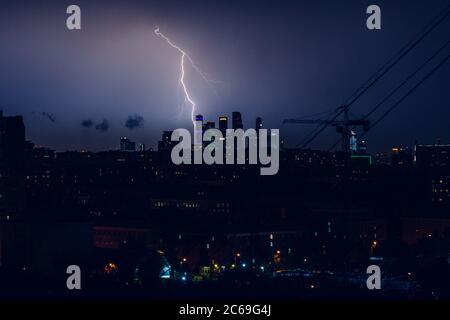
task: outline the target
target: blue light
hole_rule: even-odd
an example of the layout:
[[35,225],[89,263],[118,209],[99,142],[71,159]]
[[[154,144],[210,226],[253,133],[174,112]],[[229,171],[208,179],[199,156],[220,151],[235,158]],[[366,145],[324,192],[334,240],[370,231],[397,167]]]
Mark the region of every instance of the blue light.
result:
[[170,279],[171,270],[171,266],[169,265],[165,266],[160,270],[160,278],[165,279]]
[[244,264],[243,262],[242,267],[245,268],[246,266],[245,262]]
[[182,279],[182,281],[186,281],[186,277],[184,276],[180,279]]

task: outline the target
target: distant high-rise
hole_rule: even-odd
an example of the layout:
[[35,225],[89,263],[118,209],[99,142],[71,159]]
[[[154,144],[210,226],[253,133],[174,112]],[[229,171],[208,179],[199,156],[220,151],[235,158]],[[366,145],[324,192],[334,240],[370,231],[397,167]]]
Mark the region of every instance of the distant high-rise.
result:
[[262,129],[262,119],[261,117],[257,117],[256,120],[256,124],[255,128],[257,132],[261,129]]
[[351,130],[350,132],[349,143],[349,148],[352,153],[353,153],[357,152],[358,147],[357,144],[357,139],[356,134],[355,132]]
[[202,142],[203,132],[203,115],[199,114],[195,116],[195,122],[196,122],[194,126],[194,145],[202,145],[201,140]]
[[389,165],[389,156],[388,152],[379,152],[375,154],[375,160],[377,165],[385,165],[383,166]]
[[25,128],[22,116],[3,117],[3,111],[0,110],[0,143],[2,147],[8,148],[7,151],[12,153],[16,156],[16,152],[22,152],[25,145]]
[[161,141],[158,142],[158,151],[170,151],[172,148],[172,144],[175,143],[171,141],[171,138],[173,131],[164,131],[162,135],[162,137]]
[[126,137],[122,137],[120,140],[120,151],[127,152],[133,152],[136,150],[136,146],[135,142],[132,141]]
[[408,147],[402,148],[404,147],[393,147],[391,150],[391,165],[395,167],[406,166],[411,166],[413,162],[413,156]]
[[204,131],[205,131],[209,129],[214,129],[215,127],[215,122],[209,121],[205,123],[204,126]]
[[443,168],[446,167],[450,167],[450,144],[440,144],[439,142],[436,144],[428,144],[430,145],[418,144],[416,142],[414,149],[414,163],[420,167],[439,167]]
[[203,115],[199,114],[195,116],[195,120],[197,121],[201,121],[203,125],[203,119],[204,121]]
[[146,149],[146,145],[144,143],[140,143],[142,144],[139,144],[139,149],[137,149],[141,152],[145,151]]
[[358,142],[358,153],[362,154],[366,154],[367,152],[367,142],[364,140],[362,140]]
[[224,116],[220,116],[219,119],[219,129],[221,132],[223,137],[227,136],[226,135],[226,131],[228,127],[228,117]]
[[5,117],[0,109],[0,221],[2,218],[1,213],[6,213],[9,215],[21,211],[24,204],[24,195],[25,189],[24,185],[25,177],[24,179],[25,138],[25,127],[21,116]]
[[243,129],[243,125],[241,113],[239,112],[232,112],[232,127],[234,130],[239,129]]

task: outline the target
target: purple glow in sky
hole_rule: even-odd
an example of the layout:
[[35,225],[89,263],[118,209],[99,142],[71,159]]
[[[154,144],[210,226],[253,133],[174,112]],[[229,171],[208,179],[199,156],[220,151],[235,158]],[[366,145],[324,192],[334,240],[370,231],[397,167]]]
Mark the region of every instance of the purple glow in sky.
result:
[[[231,115],[231,111],[241,111],[246,127],[253,126],[257,116],[262,116],[266,128],[278,128],[287,145],[295,145],[313,128],[306,126],[282,126],[282,119],[307,116],[336,108],[359,86],[416,34],[447,4],[449,0],[377,1],[382,10],[383,28],[376,32],[368,31],[365,24],[367,1],[346,0],[342,1],[158,1],[76,1],[82,10],[82,31],[68,31],[65,25],[67,1],[10,1],[2,2],[0,13],[0,70],[0,107],[7,115],[20,114],[24,116],[27,129],[27,138],[38,144],[62,150],[84,149],[99,150],[117,148],[119,137],[125,135],[139,143],[155,146],[163,130],[191,127],[191,108],[181,107],[186,97],[180,86],[180,53],[154,34],[155,24],[178,46],[183,49],[210,78],[219,80],[213,89],[191,65],[185,75],[191,97],[206,120],[217,121],[220,115]],[[440,138],[444,142],[450,142],[450,128],[447,120],[450,114],[448,89],[450,66],[446,65],[439,71],[367,138],[370,151],[384,150],[394,144],[413,144],[414,139],[431,144]],[[354,116],[361,116],[374,106],[395,85],[447,40],[450,21],[447,21],[351,110]],[[318,139],[311,147],[326,148],[336,140],[336,133],[331,129]],[[125,125],[128,118],[136,115],[144,118],[139,127],[131,129]],[[105,119],[108,123],[108,130],[95,130],[95,125],[102,124]],[[53,114],[55,122],[43,117],[42,113]],[[91,120],[94,126],[84,127],[81,122]]]

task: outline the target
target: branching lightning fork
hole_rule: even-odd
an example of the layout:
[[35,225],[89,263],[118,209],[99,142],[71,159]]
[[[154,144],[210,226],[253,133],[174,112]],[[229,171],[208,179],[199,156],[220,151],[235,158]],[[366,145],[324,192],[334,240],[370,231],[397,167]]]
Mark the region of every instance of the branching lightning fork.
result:
[[190,94],[185,82],[185,63],[186,59],[187,59],[196,72],[203,78],[206,82],[211,83],[211,82],[206,76],[195,64],[189,55],[181,48],[173,43],[168,37],[161,33],[159,28],[160,27],[156,26],[154,33],[158,36],[164,39],[169,45],[177,50],[181,54],[180,73],[180,82],[185,96],[185,100],[192,106],[191,117],[193,123],[195,124],[195,120],[194,115],[195,115],[196,105],[195,101],[191,98]]

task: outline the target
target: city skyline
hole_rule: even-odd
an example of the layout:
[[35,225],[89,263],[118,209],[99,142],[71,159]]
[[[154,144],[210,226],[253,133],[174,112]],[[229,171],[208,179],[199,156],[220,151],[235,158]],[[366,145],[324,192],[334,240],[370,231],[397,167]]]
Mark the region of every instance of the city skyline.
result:
[[[334,109],[404,45],[444,8],[445,1],[436,1],[426,7],[419,1],[378,2],[383,10],[383,28],[378,32],[370,32],[365,27],[365,3],[354,1],[328,3],[326,8],[311,1],[275,3],[271,1],[257,2],[250,1],[245,4],[195,1],[188,4],[175,1],[164,4],[136,1],[124,5],[116,0],[106,6],[97,1],[78,1],[83,13],[83,28],[79,33],[65,30],[65,5],[46,0],[39,4],[16,1],[5,4],[6,9],[0,13],[0,28],[9,31],[0,46],[5,55],[0,64],[5,71],[0,77],[0,102],[5,115],[23,115],[28,132],[27,140],[59,151],[85,149],[95,151],[117,148],[118,137],[125,136],[154,148],[163,131],[191,127],[188,110],[181,109],[182,98],[177,81],[179,56],[152,33],[156,24],[185,48],[203,71],[216,81],[212,86],[206,84],[191,71],[188,80],[201,112],[207,120],[217,121],[218,116],[227,115],[231,122],[232,111],[241,110],[244,127],[252,127],[257,116],[263,117],[266,128],[279,128],[287,146],[295,146],[311,131],[311,126],[282,126],[283,119],[305,117]],[[413,145],[415,140],[423,143],[450,142],[450,130],[446,124],[449,101],[444,89],[448,82],[449,66],[445,65],[367,137],[369,149],[374,153],[398,145]],[[400,81],[435,51],[443,43],[443,33],[449,25],[447,20],[351,110],[357,115],[362,115],[381,99]],[[337,139],[333,129],[325,131],[310,147],[314,149],[326,149]]]
[[[23,118],[5,116],[0,112],[0,278],[2,282],[0,296],[10,298],[68,299],[77,298],[137,297],[159,299],[200,299],[205,295],[216,298],[265,299],[448,299],[450,226],[450,145],[416,145],[413,154],[403,148],[394,148],[389,155],[369,156],[361,142],[348,158],[343,154],[300,149],[281,149],[281,170],[273,177],[261,176],[257,166],[246,165],[176,165],[170,161],[171,145],[169,132],[165,132],[158,151],[135,152],[136,146],[130,139],[121,138],[121,150],[102,152],[56,152],[26,143]],[[367,284],[368,268],[378,266],[381,284],[375,288]],[[82,288],[68,284],[64,275],[74,268],[83,272],[78,281]],[[235,112],[233,128],[241,127],[241,115]],[[261,119],[256,119],[255,126],[259,126]]]

